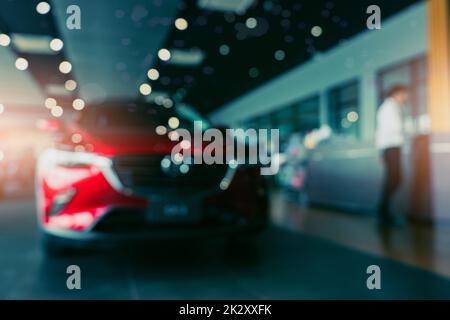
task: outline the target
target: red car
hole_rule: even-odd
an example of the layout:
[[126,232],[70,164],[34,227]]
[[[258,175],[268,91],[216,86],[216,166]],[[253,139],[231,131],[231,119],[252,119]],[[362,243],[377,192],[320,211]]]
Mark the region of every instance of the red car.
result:
[[[224,236],[232,238],[241,235],[255,234],[264,229],[268,221],[268,203],[265,182],[256,166],[241,166],[196,164],[183,167],[170,160],[171,150],[177,142],[172,141],[163,129],[167,129],[168,120],[173,117],[182,118],[171,109],[144,103],[116,103],[92,105],[83,110],[77,119],[66,125],[61,125],[55,147],[42,153],[39,159],[36,174],[36,193],[38,222],[43,235],[43,246],[50,252],[61,252],[70,247],[82,245],[109,244],[131,240],[139,240],[163,237]],[[178,120],[180,127],[193,129],[193,121]],[[223,179],[231,180],[224,189]]]

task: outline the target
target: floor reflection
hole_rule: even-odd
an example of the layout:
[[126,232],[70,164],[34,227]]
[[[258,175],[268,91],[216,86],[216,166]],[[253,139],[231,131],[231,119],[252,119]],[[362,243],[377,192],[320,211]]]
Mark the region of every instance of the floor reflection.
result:
[[[0,236],[0,250],[2,254],[0,261],[0,299],[315,299],[333,298],[337,299],[450,298],[450,280],[418,268],[394,261],[385,255],[381,244],[375,245],[374,239],[378,238],[369,219],[349,215],[306,210],[286,201],[284,209],[288,214],[275,216],[274,223],[282,226],[273,226],[253,245],[240,245],[228,246],[222,241],[210,241],[206,239],[199,242],[175,241],[161,241],[107,250],[93,250],[58,258],[49,258],[40,250],[32,200],[0,203],[0,224],[5,227]],[[366,286],[366,268],[374,264],[379,265],[383,273],[383,290],[376,292],[368,290]],[[69,265],[80,265],[82,276],[82,290],[68,290],[66,286],[67,275],[66,270]],[[429,250],[423,243],[442,243],[428,238],[430,234],[425,229],[423,233],[413,233],[417,245],[409,248],[420,248],[421,253]],[[394,232],[387,243],[399,260],[403,235]],[[403,251],[403,258],[414,254],[410,251]],[[434,246],[435,254],[443,248]]]
[[410,222],[402,227],[378,227],[374,216],[366,215],[351,214],[321,209],[313,209],[302,205],[288,194],[281,192],[276,192],[273,198],[273,215],[276,224],[294,230],[321,237],[360,250],[410,264],[450,277],[450,252],[448,248],[450,241],[450,224],[434,225],[424,223]]

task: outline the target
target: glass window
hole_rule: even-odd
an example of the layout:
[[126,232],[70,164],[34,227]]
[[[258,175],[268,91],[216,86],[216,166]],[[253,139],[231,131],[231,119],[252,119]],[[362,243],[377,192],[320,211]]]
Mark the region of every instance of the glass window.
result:
[[291,105],[282,109],[274,113],[274,124],[279,131],[280,138],[281,142],[283,142],[287,141],[292,133],[295,132],[296,126],[295,127],[295,122],[293,120],[294,111]]
[[357,137],[359,132],[359,125],[358,127],[359,119],[359,85],[357,81],[353,81],[346,84],[331,89],[328,93],[328,101],[330,126],[335,133],[349,135]]
[[319,94],[310,98],[300,101],[298,104],[294,105],[294,116],[296,128],[296,131],[302,133],[307,133],[311,131],[320,127],[320,99]]

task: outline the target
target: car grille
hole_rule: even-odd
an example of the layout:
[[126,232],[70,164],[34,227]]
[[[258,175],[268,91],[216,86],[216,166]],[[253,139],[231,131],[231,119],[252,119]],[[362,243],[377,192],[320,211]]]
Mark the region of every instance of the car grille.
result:
[[203,164],[195,165],[191,165],[188,173],[184,174],[179,173],[175,177],[163,171],[161,167],[161,161],[167,156],[162,155],[158,156],[120,156],[113,159],[113,167],[120,180],[124,186],[138,193],[153,190],[190,190],[194,191],[217,189],[225,175],[228,168],[228,165],[209,165]]

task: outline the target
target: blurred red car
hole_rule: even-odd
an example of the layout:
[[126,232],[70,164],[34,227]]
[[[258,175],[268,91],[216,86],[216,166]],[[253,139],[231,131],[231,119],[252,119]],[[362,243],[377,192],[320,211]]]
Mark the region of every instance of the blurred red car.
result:
[[[268,203],[265,182],[258,168],[244,166],[232,167],[228,165],[190,165],[183,168],[169,159],[174,143],[167,134],[155,133],[157,127],[166,126],[170,117],[176,116],[172,110],[145,104],[125,103],[106,103],[90,106],[82,112],[78,119],[61,128],[54,148],[47,150],[41,154],[37,164],[36,182],[37,214],[45,248],[51,252],[60,252],[64,249],[76,245],[90,245],[99,242],[109,244],[131,240],[140,240],[158,237],[225,236],[234,237],[240,235],[255,234],[264,229],[268,221]],[[232,181],[226,190],[221,189],[221,183],[224,178]],[[192,121],[180,120],[180,126],[192,128]]]

